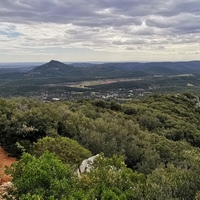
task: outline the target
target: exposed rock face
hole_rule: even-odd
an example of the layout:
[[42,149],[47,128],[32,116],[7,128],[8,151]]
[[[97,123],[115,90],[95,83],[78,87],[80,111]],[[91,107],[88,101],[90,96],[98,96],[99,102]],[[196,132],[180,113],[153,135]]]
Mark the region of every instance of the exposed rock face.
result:
[[16,159],[8,156],[7,154],[1,146],[0,148],[0,200],[7,199],[13,199],[13,197],[8,196],[7,191],[6,193],[7,189],[14,187],[12,186],[14,185],[10,182],[12,179],[12,177],[8,175],[5,174],[4,169],[5,171],[5,166],[9,166],[8,167],[13,163],[16,162]]
[[77,171],[78,177],[81,177],[81,173],[82,174],[86,172],[90,172],[92,167],[92,163],[93,164],[95,159],[100,155],[98,154],[96,155],[91,157],[87,159],[83,160],[79,167]]
[[0,147],[0,185],[5,182],[7,182],[11,181],[12,177],[9,176],[5,174],[4,169],[5,171],[5,166],[9,166],[8,167],[13,163],[16,162],[16,159],[8,156],[7,154],[1,146]]

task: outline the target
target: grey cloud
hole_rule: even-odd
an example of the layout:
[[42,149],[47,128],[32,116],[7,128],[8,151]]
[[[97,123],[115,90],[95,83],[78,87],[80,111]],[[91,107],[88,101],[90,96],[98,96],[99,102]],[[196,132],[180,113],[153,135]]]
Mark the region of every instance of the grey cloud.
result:
[[[47,22],[67,24],[71,23],[79,26],[100,27],[104,27],[108,26],[119,27],[125,24],[128,26],[135,25],[141,25],[142,21],[146,20],[148,26],[154,26],[160,28],[168,28],[173,27],[184,31],[184,27],[179,24],[185,21],[180,19],[176,20],[176,16],[185,13],[189,13],[194,15],[193,19],[188,19],[190,23],[194,19],[199,17],[200,9],[200,0],[168,0],[164,1],[158,0],[108,0],[73,0],[75,1],[67,0],[20,0],[16,1],[10,0],[0,1],[0,7],[4,9],[0,9],[0,21],[4,22],[25,23],[30,23]],[[199,31],[199,29],[195,29],[195,25],[200,24],[198,19],[192,27],[188,25],[185,26],[185,30],[188,29]],[[154,34],[154,32],[146,30],[140,30],[137,34]],[[151,19],[151,16],[162,16],[164,19]],[[104,12],[107,8],[110,12]],[[171,19],[171,16],[175,16],[175,19]]]
[[121,40],[113,41],[114,46],[115,45],[141,45],[149,43],[145,40],[137,39],[138,40],[134,39],[136,40],[129,40],[123,41]]
[[165,17],[159,17],[155,16],[152,18],[150,18],[146,20],[146,22],[147,26],[161,28],[170,28],[176,26],[177,22],[176,19],[172,19]]
[[[17,1],[9,0],[0,2],[1,9],[0,14],[0,21],[19,22],[23,22],[21,23],[30,22],[43,22],[66,23],[71,23],[80,25],[91,26],[119,26],[125,24],[137,24],[141,22],[141,18],[145,18],[151,15],[165,16],[166,15],[178,15],[179,13],[186,12],[198,13],[200,6],[200,2],[197,0],[189,1],[191,0],[179,1],[169,0],[165,1],[155,0],[110,0],[103,0],[99,1],[91,0],[46,0],[21,0]],[[110,14],[102,12],[106,9],[110,9]]]
[[4,8],[4,9],[0,11],[0,19],[3,21],[24,23],[25,22],[46,22],[65,23],[69,23],[73,20],[76,20],[82,17],[85,18],[89,16],[90,12],[85,9],[82,9],[81,6],[80,2],[76,1],[77,5],[74,4],[67,1],[63,1],[43,0],[37,0],[33,1],[27,0],[26,1],[22,0],[18,1],[19,3],[8,0],[9,1],[3,1],[0,2],[0,6]]
[[[62,45],[63,41],[69,44],[81,43],[86,46],[90,46],[94,45],[99,46],[108,45],[123,47],[127,46],[127,49],[137,49],[141,46],[149,45],[153,45],[158,49],[162,49],[163,45],[183,43],[192,43],[199,42],[199,37],[195,37],[200,33],[200,0],[167,0],[163,1],[159,0],[33,0],[2,0],[0,3],[0,22],[7,22],[23,24],[51,23],[60,24],[72,24],[75,28],[66,29],[65,35],[66,39],[61,41],[54,39],[56,43]],[[186,37],[179,38],[179,35],[189,35],[187,39]],[[118,34],[123,40],[117,39],[113,39],[113,36],[117,38]],[[47,41],[43,40],[47,43],[53,38],[50,38]],[[113,28],[112,30],[108,30],[109,27]],[[192,34],[192,40],[190,39],[191,35]],[[28,38],[23,39],[28,40]]]
[[146,20],[146,24],[151,27],[156,27],[160,29],[165,29],[172,33],[172,34],[176,33],[177,34],[198,33],[200,30],[200,14],[199,16],[192,14],[187,14],[183,13],[181,14],[176,16],[168,17],[156,17],[158,16],[150,17],[152,18]]
[[167,16],[174,16],[181,13],[191,13],[199,15],[200,9],[200,1],[198,0],[180,0],[174,1],[172,0],[168,7],[167,7],[164,9],[157,12],[158,15]]

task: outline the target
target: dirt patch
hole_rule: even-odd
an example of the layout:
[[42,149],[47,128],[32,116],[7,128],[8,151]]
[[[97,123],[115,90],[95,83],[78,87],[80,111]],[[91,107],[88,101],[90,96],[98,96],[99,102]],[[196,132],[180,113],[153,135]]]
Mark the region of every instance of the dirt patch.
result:
[[6,175],[4,171],[5,167],[5,166],[9,166],[13,163],[16,162],[16,159],[8,156],[6,152],[4,151],[2,147],[0,147],[0,184],[11,181],[12,178],[10,176]]

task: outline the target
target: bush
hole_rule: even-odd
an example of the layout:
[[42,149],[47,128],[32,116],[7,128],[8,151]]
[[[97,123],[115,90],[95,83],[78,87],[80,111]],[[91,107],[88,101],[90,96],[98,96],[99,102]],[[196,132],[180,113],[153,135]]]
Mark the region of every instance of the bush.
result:
[[18,199],[41,199],[45,200],[54,199],[61,199],[70,195],[73,188],[72,174],[70,168],[62,163],[55,155],[47,151],[41,156],[37,159],[36,157],[29,154],[23,154],[21,159],[16,163],[13,164],[11,168],[7,170],[7,173],[11,174],[13,178],[13,184],[17,190],[12,190],[11,193]]
[[54,153],[58,158],[62,160],[62,162],[67,164],[74,165],[78,165],[85,159],[92,156],[91,152],[80,145],[74,140],[64,137],[58,137],[54,138],[48,137],[47,137],[40,139],[38,142],[33,145],[33,152],[37,157],[41,156],[47,149],[50,152]]

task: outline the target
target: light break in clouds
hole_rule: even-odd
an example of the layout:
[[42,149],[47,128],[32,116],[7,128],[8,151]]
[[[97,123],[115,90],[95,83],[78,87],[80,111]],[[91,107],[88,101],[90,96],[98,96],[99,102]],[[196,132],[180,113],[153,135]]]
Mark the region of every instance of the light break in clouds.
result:
[[155,61],[199,60],[200,54],[200,0],[98,0],[2,0],[0,3],[0,62],[44,61],[45,62],[54,59],[62,61]]

